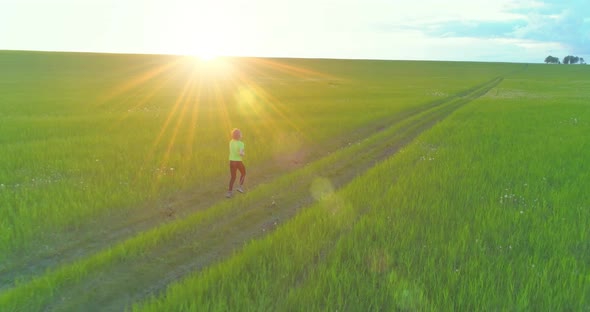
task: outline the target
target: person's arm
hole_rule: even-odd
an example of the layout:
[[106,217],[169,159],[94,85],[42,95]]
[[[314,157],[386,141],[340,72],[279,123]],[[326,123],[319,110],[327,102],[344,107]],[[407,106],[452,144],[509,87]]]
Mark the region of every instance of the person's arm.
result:
[[244,156],[245,154],[245,146],[242,144],[239,152],[240,156]]

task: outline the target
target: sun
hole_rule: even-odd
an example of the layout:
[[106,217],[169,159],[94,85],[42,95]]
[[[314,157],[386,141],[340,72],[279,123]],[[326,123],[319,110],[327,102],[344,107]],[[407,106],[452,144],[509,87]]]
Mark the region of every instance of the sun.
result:
[[196,59],[202,62],[209,62],[214,61],[220,57],[220,56],[214,53],[210,52],[203,52],[201,53],[197,53],[195,56]]
[[214,61],[220,56],[215,54],[209,53],[203,53],[205,54],[200,54],[196,56],[197,59],[202,62],[209,62]]
[[211,51],[196,51],[188,55],[192,61],[193,65],[198,67],[198,68],[210,70],[214,69],[218,71],[220,66],[223,62],[224,57],[219,54],[215,53]]
[[205,65],[213,63],[218,63],[223,57],[222,53],[223,47],[220,47],[218,43],[214,40],[209,38],[209,40],[204,40],[202,39],[188,49],[187,54],[193,57],[196,62],[200,63]]
[[186,42],[188,50],[187,52],[193,56],[199,61],[204,62],[209,62],[214,61],[221,57],[221,55],[226,48],[225,44],[226,43],[222,40],[223,36],[216,32],[213,31],[209,32],[202,32],[194,34],[194,40]]
[[210,70],[218,71],[222,69],[227,63],[224,57],[218,54],[210,53],[198,53],[190,55],[189,54],[189,58],[195,67],[204,70],[212,71]]
[[228,58],[224,56],[216,54],[209,54],[200,53],[191,55],[187,58],[188,64],[194,68],[201,78],[212,79],[228,79],[232,77],[235,72],[233,62]]
[[202,44],[200,45],[191,47],[188,54],[194,57],[196,61],[201,62],[212,62],[216,60],[221,57],[221,56],[212,44]]

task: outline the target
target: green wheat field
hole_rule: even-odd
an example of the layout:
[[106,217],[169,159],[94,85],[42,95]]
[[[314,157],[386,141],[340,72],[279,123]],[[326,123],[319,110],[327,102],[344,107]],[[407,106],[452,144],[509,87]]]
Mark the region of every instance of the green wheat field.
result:
[[[220,58],[205,62],[186,56],[0,51],[0,311],[590,311],[590,67],[579,65],[405,61],[252,58]],[[246,146],[246,193],[225,199],[229,176],[227,156],[230,130],[241,128]]]

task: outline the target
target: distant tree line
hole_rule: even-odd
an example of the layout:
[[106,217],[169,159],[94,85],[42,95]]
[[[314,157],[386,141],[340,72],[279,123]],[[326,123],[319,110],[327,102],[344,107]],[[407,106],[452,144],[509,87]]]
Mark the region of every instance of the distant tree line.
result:
[[[584,58],[583,58],[576,56],[569,55],[563,58],[563,64],[586,64]],[[546,57],[545,62],[545,63],[550,64],[560,64],[562,63],[559,58],[550,55]]]

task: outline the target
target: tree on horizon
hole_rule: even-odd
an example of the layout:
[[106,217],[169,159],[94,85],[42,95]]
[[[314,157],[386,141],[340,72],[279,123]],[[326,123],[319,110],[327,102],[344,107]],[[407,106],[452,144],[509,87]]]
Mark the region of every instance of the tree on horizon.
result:
[[552,55],[550,55],[546,57],[544,62],[548,64],[559,64],[561,63],[559,59],[559,58],[551,56]]

